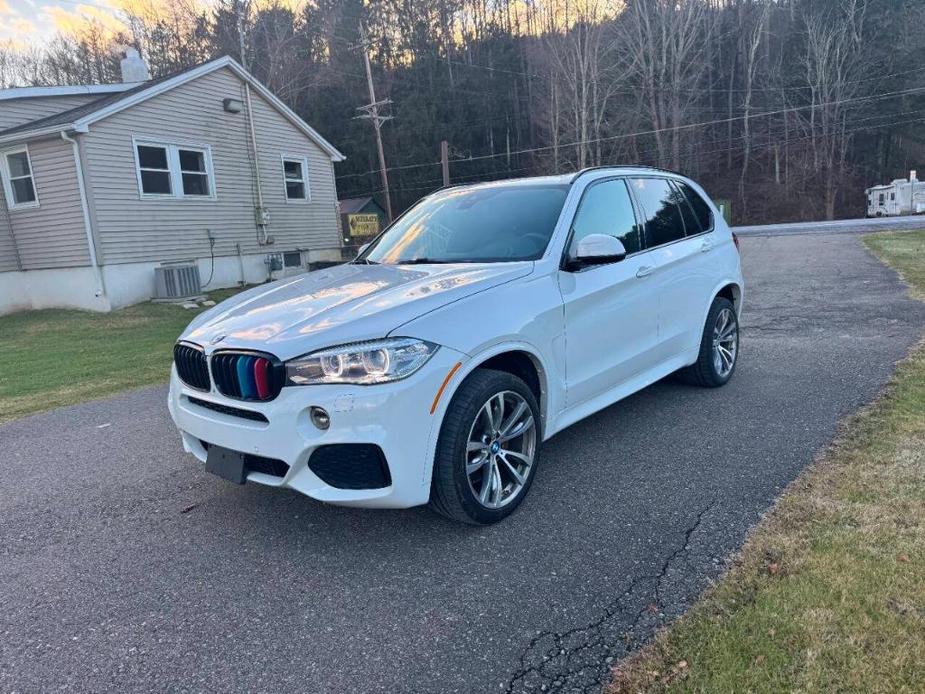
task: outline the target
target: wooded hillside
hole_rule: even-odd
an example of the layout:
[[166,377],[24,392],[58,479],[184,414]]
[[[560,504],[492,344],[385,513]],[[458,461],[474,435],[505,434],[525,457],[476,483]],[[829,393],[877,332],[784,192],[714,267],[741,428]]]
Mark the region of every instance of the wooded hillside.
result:
[[916,165],[925,174],[925,0],[564,0],[315,0],[306,5],[254,4],[231,0],[207,7],[192,0],[177,0],[143,13],[122,12],[124,31],[114,34],[90,23],[40,48],[0,50],[0,81],[3,85],[118,81],[119,48],[137,46],[157,77],[225,53],[237,58],[349,157],[337,167],[340,197],[382,193],[375,142],[370,121],[355,119],[368,97],[360,28],[365,26],[377,98],[392,100],[382,111],[394,117],[381,126],[396,212],[441,185],[440,140],[450,141],[451,179],[456,182],[561,172],[603,163],[643,163],[679,170],[700,180],[714,197],[731,199],[736,223],[862,216],[865,210],[864,187],[906,176]]

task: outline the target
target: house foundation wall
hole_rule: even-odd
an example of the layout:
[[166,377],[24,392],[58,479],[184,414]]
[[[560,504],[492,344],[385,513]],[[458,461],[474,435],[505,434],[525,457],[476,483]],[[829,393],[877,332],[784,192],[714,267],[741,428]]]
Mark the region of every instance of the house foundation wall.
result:
[[[162,264],[158,262],[106,265],[101,268],[105,290],[105,296],[96,296],[96,280],[91,267],[5,272],[0,273],[0,315],[23,310],[53,308],[69,308],[105,312],[149,300],[155,296],[155,268]],[[257,284],[302,272],[302,268],[286,268],[269,273],[266,253],[245,255],[217,257],[212,261],[209,257],[196,259],[204,292],[237,286],[242,283]],[[301,252],[303,263],[341,260],[340,248]]]
[[95,273],[91,267],[0,272],[0,315],[23,310],[55,308],[69,308],[105,312],[112,309],[108,298],[96,296],[97,288]]

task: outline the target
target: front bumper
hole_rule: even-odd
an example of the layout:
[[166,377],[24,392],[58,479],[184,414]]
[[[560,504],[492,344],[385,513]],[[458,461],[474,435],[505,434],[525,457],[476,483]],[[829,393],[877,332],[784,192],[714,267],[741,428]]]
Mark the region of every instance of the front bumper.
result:
[[[465,361],[465,355],[442,346],[420,371],[401,381],[371,386],[339,385],[294,386],[283,388],[279,396],[270,402],[242,402],[222,395],[213,388],[210,392],[197,391],[183,383],[172,368],[168,401],[170,413],[181,434],[185,450],[205,463],[208,444],[284,462],[290,467],[283,477],[251,471],[246,480],[270,486],[288,487],[320,501],[343,505],[389,508],[404,508],[426,503],[429,498],[431,469],[441,416],[453,385],[449,384],[434,415],[430,411],[437,392],[456,363]],[[344,489],[331,486],[314,474],[308,464],[310,456],[320,445],[375,444],[381,448],[389,469],[391,485],[376,489]],[[255,421],[196,405],[190,398],[261,414],[267,421]],[[330,427],[322,432],[311,422],[308,409],[313,406],[324,408],[330,414]]]

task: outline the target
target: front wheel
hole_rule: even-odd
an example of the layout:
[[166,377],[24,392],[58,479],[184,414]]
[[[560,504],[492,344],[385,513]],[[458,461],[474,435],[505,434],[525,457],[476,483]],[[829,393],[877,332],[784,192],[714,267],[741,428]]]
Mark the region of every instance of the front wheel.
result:
[[430,504],[433,509],[451,519],[473,524],[487,524],[499,521],[511,514],[525,497],[532,483],[538,463],[537,449],[540,438],[539,410],[534,393],[522,380],[506,372],[479,369],[468,376],[454,396],[444,418],[435,454]]
[[726,384],[732,376],[736,366],[739,349],[739,333],[738,318],[733,303],[724,297],[716,297],[712,304],[703,330],[698,360],[692,365],[683,369],[680,373],[683,379],[691,384],[706,387],[718,387]]

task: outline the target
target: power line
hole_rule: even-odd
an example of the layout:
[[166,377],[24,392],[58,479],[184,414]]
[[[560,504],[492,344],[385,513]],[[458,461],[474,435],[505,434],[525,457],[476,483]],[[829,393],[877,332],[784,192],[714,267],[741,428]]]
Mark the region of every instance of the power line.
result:
[[[898,91],[863,97],[857,97],[829,102],[775,110],[714,120],[655,129],[567,143],[558,146],[564,148],[600,142],[616,140],[690,129],[732,122],[749,118],[758,118],[800,111],[810,109],[825,108],[838,105],[871,101],[925,91],[925,87],[917,87]],[[510,155],[530,153],[553,149],[557,146],[545,146],[519,150],[510,152]],[[505,153],[498,154],[481,155],[468,159],[472,161],[509,155]]]
[[[479,155],[457,160],[457,163],[468,162],[551,150],[557,147],[565,149],[586,144],[638,137],[660,133],[708,126],[732,122],[749,118],[758,118],[810,109],[823,108],[838,105],[871,101],[925,91],[925,86],[888,93],[858,97],[830,102],[789,108],[711,120],[694,123],[622,134],[562,144],[523,149],[484,155]],[[440,165],[440,161],[434,162],[408,164],[397,167],[390,167],[391,170],[419,168]],[[376,171],[372,171],[359,174],[346,174],[338,178],[346,178],[370,175]]]
[[[925,122],[925,117],[914,119],[901,119],[875,125],[858,126],[845,130],[845,134],[852,134],[857,132],[872,131],[899,125],[909,125]],[[767,151],[776,146],[789,145],[814,139],[814,135],[803,135],[783,140],[778,140],[771,144],[756,144],[755,148],[758,152]],[[698,154],[705,155],[720,154],[737,149],[737,147],[722,147],[704,151],[700,149],[701,145],[697,143],[688,143],[685,148],[692,151],[696,149]],[[528,170],[533,167],[526,166],[513,169],[501,169],[483,174],[476,174],[473,178],[480,178],[497,174],[506,174]],[[850,126],[865,120],[881,117],[892,117],[925,111],[925,108],[898,114],[885,114],[881,116],[869,117],[851,122]],[[440,186],[426,185],[421,186],[401,187],[395,189],[400,191],[435,190]],[[350,197],[370,196],[383,191],[374,190],[361,193],[351,193]],[[453,185],[464,185],[468,183],[489,182],[481,180],[456,181]],[[638,154],[645,156],[657,153],[657,149],[646,149]],[[442,182],[441,178],[427,179],[421,183],[433,183]]]

